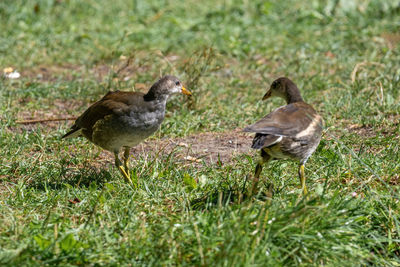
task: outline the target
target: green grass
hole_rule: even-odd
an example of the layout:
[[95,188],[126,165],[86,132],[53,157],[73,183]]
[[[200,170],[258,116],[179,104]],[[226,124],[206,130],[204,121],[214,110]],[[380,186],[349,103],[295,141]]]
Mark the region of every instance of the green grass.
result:
[[[35,1],[8,0],[0,2],[0,68],[13,67],[23,74],[18,80],[0,79],[0,264],[8,266],[77,265],[124,265],[309,266],[400,266],[399,209],[400,159],[399,142],[400,98],[400,12],[398,3],[389,0],[347,1],[235,1],[167,1],[41,0]],[[184,163],[175,152],[135,156],[131,163],[140,183],[137,189],[129,188],[112,165],[111,154],[107,161],[95,146],[82,139],[59,140],[72,122],[22,125],[15,122],[22,119],[77,116],[110,89],[132,90],[144,82],[148,87],[161,74],[171,73],[179,76],[194,94],[194,98],[175,97],[168,105],[167,117],[160,130],[151,140],[185,137],[203,132],[228,132],[252,123],[283,103],[279,98],[264,103],[259,100],[274,78],[285,75],[297,83],[305,99],[315,107],[324,118],[326,127],[321,144],[306,166],[307,183],[310,193],[309,199],[300,199],[296,163],[288,161],[275,162],[264,169],[262,176],[274,182],[276,193],[271,201],[256,200],[239,203],[234,196],[253,171],[258,153],[241,154],[222,164],[201,163],[200,167]],[[130,57],[129,67],[122,68]]]

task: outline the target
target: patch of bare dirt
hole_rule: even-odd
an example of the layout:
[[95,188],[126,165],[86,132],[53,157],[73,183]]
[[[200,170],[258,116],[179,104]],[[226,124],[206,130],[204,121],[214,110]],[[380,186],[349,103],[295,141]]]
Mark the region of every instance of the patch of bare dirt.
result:
[[203,160],[208,163],[215,164],[213,163],[223,164],[231,161],[233,157],[243,153],[247,153],[251,151],[252,136],[244,133],[239,129],[227,132],[211,132],[201,133],[182,138],[155,140],[149,140],[131,149],[131,153],[134,155],[140,155],[162,153],[169,153],[173,152],[177,157],[183,160],[194,163],[201,163]]
[[400,116],[396,114],[387,114],[385,120],[383,120],[381,124],[374,127],[370,125],[353,124],[349,123],[346,128],[350,133],[355,133],[362,137],[370,138],[378,136],[384,136],[397,135],[398,133],[398,126],[400,122]]
[[[135,158],[143,158],[151,160],[156,157],[172,154],[176,160],[189,165],[200,165],[204,162],[208,164],[214,164],[223,165],[232,162],[233,158],[241,154],[251,152],[251,144],[253,137],[250,135],[242,132],[240,128],[235,130],[226,132],[212,132],[200,133],[180,138],[151,139],[144,142],[131,149],[131,166],[135,166]],[[97,157],[91,159],[89,164],[100,168],[107,164],[114,164],[114,157],[112,153],[102,150]],[[72,155],[80,152],[73,148],[71,149]]]
[[358,134],[360,136],[369,138],[377,136],[376,135],[376,133],[372,127],[366,125],[352,124],[347,127],[347,130],[350,132]]

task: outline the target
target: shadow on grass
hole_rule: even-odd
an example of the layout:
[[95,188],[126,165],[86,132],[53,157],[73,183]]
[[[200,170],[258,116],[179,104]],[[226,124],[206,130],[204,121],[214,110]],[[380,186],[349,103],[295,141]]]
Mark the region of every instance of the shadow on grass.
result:
[[87,167],[89,168],[83,168],[76,172],[70,173],[66,173],[58,177],[54,177],[47,179],[39,180],[35,180],[31,181],[28,187],[33,188],[37,190],[48,190],[46,189],[58,190],[65,187],[67,185],[74,187],[87,187],[95,185],[101,189],[105,183],[112,179],[112,176],[110,172],[104,169],[97,170],[93,168]]
[[198,198],[193,199],[190,203],[191,207],[195,210],[203,210],[213,208],[219,208],[224,206],[233,205],[240,205],[241,203],[257,199],[257,200],[266,201],[272,196],[268,196],[267,190],[260,190],[256,195],[250,195],[246,188],[240,187],[236,187],[234,188],[226,188],[207,192],[202,196]]
[[204,195],[198,198],[192,199],[190,202],[191,207],[195,210],[203,210],[211,208],[220,207],[230,205],[235,203],[239,204],[241,199],[242,199],[244,194],[239,191],[228,189],[223,190],[216,190],[205,193]]

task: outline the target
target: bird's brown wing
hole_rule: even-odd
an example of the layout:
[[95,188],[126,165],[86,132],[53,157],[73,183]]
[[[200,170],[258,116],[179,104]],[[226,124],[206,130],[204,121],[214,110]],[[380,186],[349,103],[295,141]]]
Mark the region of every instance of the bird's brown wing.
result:
[[260,120],[253,124],[248,126],[243,130],[246,132],[253,132],[262,134],[266,134],[278,136],[290,137],[294,137],[298,134],[307,129],[307,128],[313,121],[316,116],[318,116],[314,109],[309,105],[303,102],[286,105],[275,110]]
[[127,111],[130,105],[138,105],[143,98],[143,94],[136,92],[126,92],[116,91],[114,92],[109,92],[101,99],[93,104],[80,116],[77,119],[69,132],[65,134],[62,138],[79,136],[83,133],[87,138],[91,139],[93,128],[96,122],[102,119],[107,115],[118,114],[116,115],[122,114]]

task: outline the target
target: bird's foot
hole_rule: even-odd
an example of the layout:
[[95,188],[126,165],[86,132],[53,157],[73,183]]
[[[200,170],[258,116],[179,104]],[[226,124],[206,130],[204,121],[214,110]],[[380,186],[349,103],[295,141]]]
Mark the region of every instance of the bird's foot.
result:
[[303,196],[307,196],[308,195],[308,191],[306,186],[305,185],[302,189],[302,192]]
[[307,187],[302,187],[298,189],[301,189],[301,191],[298,195],[298,200],[297,204],[298,203],[302,201],[308,201],[310,198],[310,196],[308,192]]
[[120,165],[119,167],[118,165],[118,168],[125,180],[131,185],[133,185],[131,178],[129,174],[129,170],[125,170],[125,168],[124,167]]

